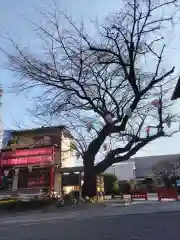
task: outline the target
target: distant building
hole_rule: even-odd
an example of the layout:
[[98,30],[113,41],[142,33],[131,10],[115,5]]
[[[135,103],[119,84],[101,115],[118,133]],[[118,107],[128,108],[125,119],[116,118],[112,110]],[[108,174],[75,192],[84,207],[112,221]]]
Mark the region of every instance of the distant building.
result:
[[133,161],[127,161],[123,162],[116,164],[113,165],[106,170],[105,173],[110,173],[116,175],[119,181],[127,181],[131,179],[135,178],[135,162]]
[[173,154],[171,155],[163,155],[155,156],[135,157],[130,159],[130,160],[116,164],[108,168],[105,172],[115,174],[120,181],[126,181],[135,178],[137,179],[152,178],[154,177],[153,169],[153,165],[154,166],[160,162],[169,162],[175,164],[176,162],[180,162],[180,154]]
[[153,178],[154,176],[153,170],[153,166],[154,166],[161,162],[169,162],[173,164],[177,163],[175,162],[180,162],[180,154],[174,154],[170,155],[164,155],[154,156],[136,157],[131,159],[135,162],[135,174],[136,178]]

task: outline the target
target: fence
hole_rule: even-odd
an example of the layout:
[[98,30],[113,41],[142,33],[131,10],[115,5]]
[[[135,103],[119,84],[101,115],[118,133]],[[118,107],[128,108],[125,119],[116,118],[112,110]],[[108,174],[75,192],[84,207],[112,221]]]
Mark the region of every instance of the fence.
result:
[[[156,189],[157,196],[159,201],[161,201],[163,199],[171,199],[178,200],[178,196],[177,191],[175,188],[167,189],[169,188],[159,188],[161,189]],[[144,190],[139,190],[137,191],[136,191],[132,193],[131,194],[131,200],[140,199],[148,200],[148,193]]]
[[162,189],[158,189],[157,192],[158,196],[158,200],[161,201],[161,199],[173,199],[178,200],[178,197],[176,189],[172,188],[173,189],[163,188]]
[[138,191],[140,192],[135,192],[131,193],[131,200],[136,199],[141,199],[148,200],[147,197],[147,192],[143,191]]

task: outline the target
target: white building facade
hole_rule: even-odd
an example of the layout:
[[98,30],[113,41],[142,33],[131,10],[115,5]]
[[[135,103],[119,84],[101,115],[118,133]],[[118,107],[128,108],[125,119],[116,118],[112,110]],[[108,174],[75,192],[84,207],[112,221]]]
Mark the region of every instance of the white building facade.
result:
[[105,173],[110,173],[116,175],[119,181],[127,181],[131,179],[153,178],[154,176],[153,167],[157,164],[161,162],[169,162],[173,164],[175,164],[180,161],[180,154],[173,154],[171,155],[165,155],[153,156],[139,157],[131,158],[130,160],[116,164],[113,165],[106,170]]
[[123,162],[116,164],[113,165],[106,170],[105,173],[110,173],[116,175],[119,181],[129,181],[127,180],[134,179],[135,177],[135,162],[133,161],[126,161],[124,162]]

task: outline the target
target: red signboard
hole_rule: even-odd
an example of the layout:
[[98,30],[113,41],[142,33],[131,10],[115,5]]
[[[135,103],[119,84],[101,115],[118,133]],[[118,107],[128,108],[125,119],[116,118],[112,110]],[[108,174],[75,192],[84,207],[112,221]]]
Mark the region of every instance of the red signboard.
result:
[[27,149],[23,149],[14,151],[6,151],[2,152],[2,154],[1,158],[4,159],[14,158],[21,157],[29,156],[46,155],[52,155],[53,153],[53,148],[51,147],[43,147],[45,148],[40,147],[40,148]]
[[1,166],[23,165],[36,164],[46,164],[44,163],[48,164],[53,162],[53,157],[51,156],[31,156],[27,157],[24,157],[8,159],[2,159],[1,162]]
[[36,186],[49,185],[49,178],[48,180],[42,179],[44,178],[36,179],[30,179],[32,178],[28,179],[28,187]]
[[53,158],[54,152],[52,147],[48,147],[50,148],[42,148],[26,149],[22,149],[20,150],[3,152],[1,156],[1,165],[6,166],[20,165],[39,164],[48,164],[53,163],[54,156]]

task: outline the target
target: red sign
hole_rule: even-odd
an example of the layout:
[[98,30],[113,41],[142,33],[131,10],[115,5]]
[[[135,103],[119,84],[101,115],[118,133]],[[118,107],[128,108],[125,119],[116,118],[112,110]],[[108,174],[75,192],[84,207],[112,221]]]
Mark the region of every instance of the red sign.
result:
[[52,147],[48,148],[42,148],[28,149],[24,149],[20,150],[3,152],[1,156],[1,165],[8,166],[18,165],[41,164],[52,164],[54,159],[54,152]]
[[8,159],[2,159],[1,161],[1,165],[5,166],[20,165],[38,164],[48,164],[53,163],[53,156],[31,156],[27,157],[16,158]]
[[51,147],[43,147],[45,148],[40,148],[28,149],[24,149],[13,151],[8,151],[2,152],[2,154],[1,158],[4,159],[14,158],[21,157],[29,156],[46,155],[52,155],[53,153],[53,148]]
[[37,186],[46,185],[44,184],[49,184],[49,181],[42,178],[43,179],[28,179],[28,187]]

